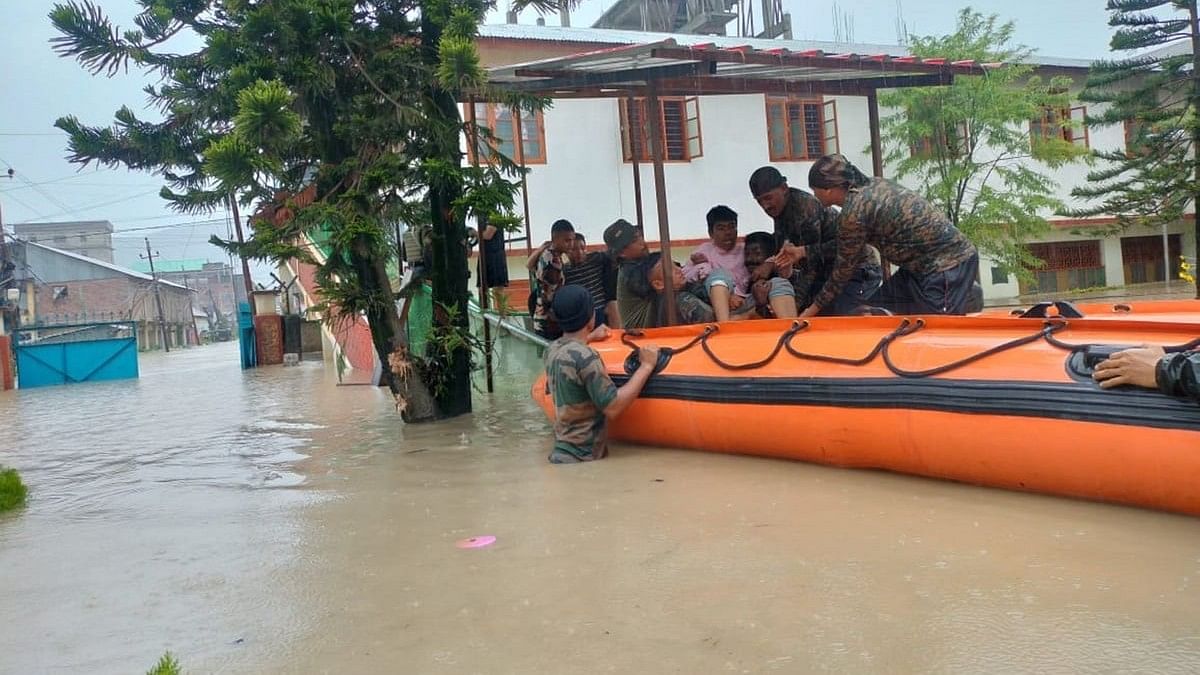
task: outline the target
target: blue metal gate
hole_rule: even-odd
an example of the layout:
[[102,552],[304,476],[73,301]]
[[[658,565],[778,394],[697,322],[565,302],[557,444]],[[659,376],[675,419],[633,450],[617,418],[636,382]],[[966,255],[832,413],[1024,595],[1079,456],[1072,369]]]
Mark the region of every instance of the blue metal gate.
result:
[[15,349],[18,387],[29,388],[94,381],[137,378],[139,374],[136,336],[120,334],[132,332],[125,326],[117,324],[90,324],[85,326],[55,327],[49,331],[44,327],[18,329]]

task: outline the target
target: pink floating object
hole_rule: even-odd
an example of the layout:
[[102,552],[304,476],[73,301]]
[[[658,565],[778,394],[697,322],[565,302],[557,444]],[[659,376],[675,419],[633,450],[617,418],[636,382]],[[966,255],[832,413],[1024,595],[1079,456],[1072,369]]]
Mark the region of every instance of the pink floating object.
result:
[[470,549],[481,548],[489,546],[496,541],[496,537],[492,535],[481,535],[457,541],[456,546],[461,549]]

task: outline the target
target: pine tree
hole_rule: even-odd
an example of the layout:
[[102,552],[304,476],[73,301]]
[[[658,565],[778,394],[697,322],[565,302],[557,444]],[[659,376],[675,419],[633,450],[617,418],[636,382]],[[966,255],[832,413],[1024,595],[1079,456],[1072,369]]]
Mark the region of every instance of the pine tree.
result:
[[[1096,152],[1099,167],[1089,173],[1090,184],[1073,190],[1073,196],[1091,201],[1090,206],[1069,212],[1078,217],[1115,216],[1118,231],[1137,225],[1156,227],[1177,223],[1185,218],[1189,205],[1194,211],[1200,189],[1200,124],[1197,119],[1200,102],[1200,38],[1196,0],[1109,0],[1110,25],[1116,28],[1111,44],[1112,51],[1132,53],[1127,58],[1100,61],[1093,65],[1082,100],[1107,105],[1103,113],[1089,119],[1089,124],[1126,125],[1127,148]],[[1200,219],[1194,223],[1196,242],[1200,247]],[[1198,277],[1195,296],[1200,299],[1200,281]]]

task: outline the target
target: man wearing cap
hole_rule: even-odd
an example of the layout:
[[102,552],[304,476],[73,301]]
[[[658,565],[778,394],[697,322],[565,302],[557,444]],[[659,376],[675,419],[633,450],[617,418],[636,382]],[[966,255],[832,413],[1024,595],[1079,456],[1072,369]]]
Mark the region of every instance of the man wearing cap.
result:
[[[764,212],[773,219],[776,244],[798,265],[792,279],[798,306],[803,309],[823,287],[837,259],[838,212],[823,206],[811,193],[789,187],[786,178],[775,167],[765,166],[754,171],[749,180],[750,191]],[[822,315],[845,315],[858,313],[863,307],[867,306],[882,282],[882,273],[874,249],[861,253],[856,263],[856,273],[833,304],[822,309]],[[752,272],[754,280],[767,279],[775,270],[773,261]]]
[[628,221],[622,219],[615,222],[605,230],[604,237],[612,256],[619,263],[615,294],[623,328],[653,328],[671,324],[688,324],[714,322],[713,308],[695,294],[685,290],[685,283],[681,271],[676,267],[671,277],[676,301],[676,316],[668,321],[661,295],[667,279],[659,260],[661,253],[650,254],[641,232]]
[[639,282],[639,277],[644,277],[644,273],[639,273],[640,262],[650,253],[642,235],[635,226],[623,219],[619,219],[606,228],[603,236],[610,255],[617,267],[616,300],[622,326],[626,328],[644,328],[652,325],[654,313],[654,297],[644,282]]
[[657,363],[659,349],[654,346],[646,345],[639,348],[639,365],[626,384],[616,388],[597,352],[586,344],[593,327],[595,314],[592,296],[588,290],[579,285],[566,285],[558,290],[552,300],[552,312],[565,335],[548,346],[545,356],[547,383],[555,408],[554,445],[548,460],[556,464],[584,462],[604,458],[607,454],[607,421],[616,418],[637,398]]

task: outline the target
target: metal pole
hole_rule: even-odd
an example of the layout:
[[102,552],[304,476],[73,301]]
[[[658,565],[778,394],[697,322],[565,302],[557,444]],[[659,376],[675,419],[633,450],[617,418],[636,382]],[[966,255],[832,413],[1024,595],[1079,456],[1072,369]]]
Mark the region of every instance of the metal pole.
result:
[[869,119],[870,143],[873,167],[873,176],[878,177],[883,177],[884,171],[880,126],[879,110],[877,92],[873,89],[867,96]]
[[[239,251],[239,257],[242,267],[247,301],[249,306],[251,315],[254,316],[256,312],[253,296],[253,287],[247,260]],[[228,202],[232,211],[237,241],[239,245],[244,244],[244,239],[242,227],[236,199],[232,193],[228,197]]]
[[518,155],[519,165],[521,169],[521,184],[524,219],[524,228],[526,244],[525,256],[532,255],[532,245],[530,219],[530,212],[525,159],[523,149],[523,130],[521,117],[519,109],[514,111],[516,126],[517,143],[521,143]]
[[[634,142],[635,130],[630,123],[628,131],[631,155],[635,204],[635,217],[638,228],[644,231],[644,219],[638,146]],[[631,99],[620,99],[620,104],[626,106],[625,117],[627,122],[631,122],[630,105]],[[638,134],[637,137],[640,141],[640,130],[636,130]]]
[[648,114],[651,124],[651,146],[653,163],[660,242],[662,250],[662,271],[664,283],[663,294],[666,310],[666,326],[674,325],[676,318],[676,307],[672,280],[673,276],[669,224],[665,187],[665,178],[663,164],[663,140],[662,115],[656,85],[651,81],[648,91],[647,104]]
[[[479,289],[480,313],[483,326],[486,388],[489,393],[494,391],[491,330],[487,314],[489,289],[487,282],[486,255],[486,243],[483,236],[487,223],[477,215],[477,223],[479,251]],[[475,107],[475,100],[473,96],[468,98],[468,104],[472,153],[471,152],[472,164],[476,169],[479,165],[479,156],[481,149],[479,144],[477,118]],[[523,156],[519,136],[514,142],[519,158]],[[518,116],[520,111],[514,111]]]
[[152,281],[157,309],[162,339],[165,352],[169,352],[169,343],[164,313],[161,300],[158,279],[154,267],[153,259],[158,255],[151,252],[150,244],[148,238],[145,238],[146,250],[146,254],[143,258],[148,259],[152,277]]

